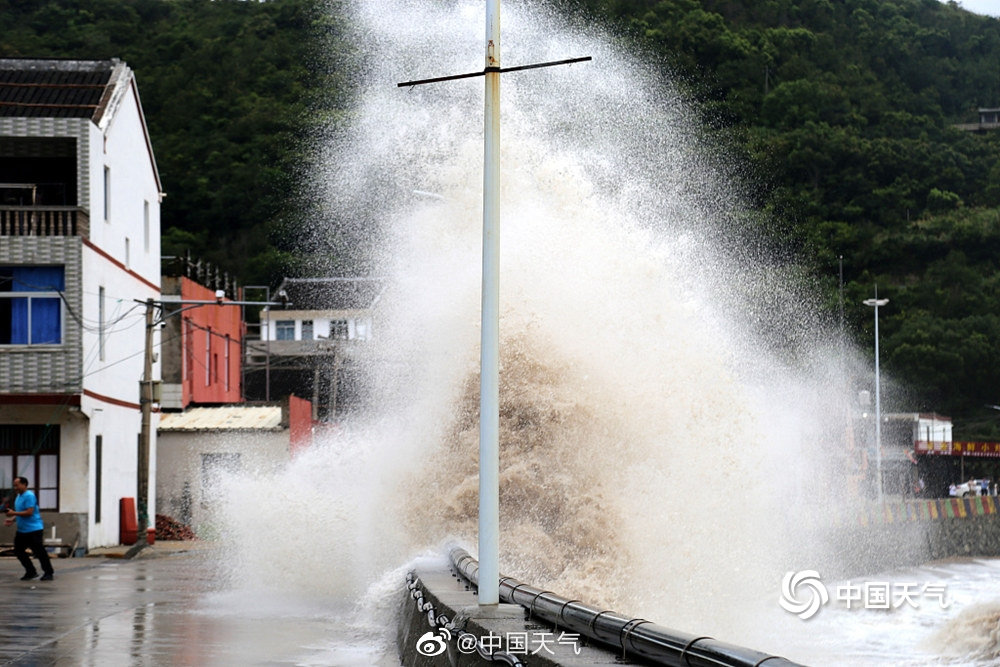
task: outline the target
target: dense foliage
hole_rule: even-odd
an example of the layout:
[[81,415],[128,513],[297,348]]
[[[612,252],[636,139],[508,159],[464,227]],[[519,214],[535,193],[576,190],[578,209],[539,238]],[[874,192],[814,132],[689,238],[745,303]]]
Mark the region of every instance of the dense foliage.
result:
[[315,54],[320,36],[329,30],[329,22],[313,0],[282,0],[278,2],[246,2],[235,0],[0,0],[0,57],[122,58],[135,72],[166,197],[162,205],[164,254],[191,253],[236,275],[243,284],[267,284],[286,271],[293,255],[281,228],[293,211],[298,171],[309,159],[306,142],[310,112],[319,113],[331,97],[325,94],[334,75],[320,67]]
[[[699,102],[706,126],[741,154],[757,175],[755,206],[767,222],[759,231],[818,276],[827,288],[829,308],[838,308],[838,264],[843,258],[847,328],[861,345],[872,346],[872,311],[859,303],[876,288],[892,302],[880,312],[882,368],[912,392],[895,409],[936,411],[954,416],[958,438],[1000,438],[1000,415],[983,406],[999,402],[1000,321],[1000,132],[971,133],[954,126],[976,121],[979,107],[1000,107],[1000,21],[963,12],[957,4],[925,0],[555,0],[568,11],[584,11],[664,58]],[[165,252],[190,250],[236,273],[243,283],[271,282],[295,268],[282,228],[309,207],[297,199],[295,182],[310,160],[305,139],[316,121],[338,111],[337,57],[318,59],[314,49],[350,49],[338,41],[336,4],[320,8],[321,0],[0,0],[0,56],[122,58],[136,70],[167,198],[163,204]]]
[[877,289],[891,303],[880,311],[881,367],[909,391],[890,409],[935,411],[955,417],[957,438],[1000,438],[1000,415],[986,406],[999,403],[1000,331],[1000,131],[972,133],[954,126],[978,121],[978,108],[1000,108],[1000,21],[965,12],[955,3],[921,0],[582,0],[585,7],[655,52],[665,54],[671,68],[681,73],[700,102],[706,125],[734,141],[757,173],[759,199],[753,203],[773,221],[761,230],[812,270],[826,284],[831,310],[839,305],[839,263],[843,261],[845,314],[854,339],[871,350],[874,331],[872,310],[859,304]]

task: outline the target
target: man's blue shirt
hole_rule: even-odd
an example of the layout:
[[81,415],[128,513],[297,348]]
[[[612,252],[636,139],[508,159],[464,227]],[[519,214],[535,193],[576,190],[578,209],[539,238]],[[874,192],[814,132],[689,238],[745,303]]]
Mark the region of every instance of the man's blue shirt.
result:
[[27,490],[17,496],[15,500],[14,507],[15,511],[22,511],[26,509],[33,508],[33,513],[26,517],[20,516],[16,517],[17,528],[17,532],[23,533],[32,532],[44,529],[44,524],[40,512],[35,494],[31,490]]

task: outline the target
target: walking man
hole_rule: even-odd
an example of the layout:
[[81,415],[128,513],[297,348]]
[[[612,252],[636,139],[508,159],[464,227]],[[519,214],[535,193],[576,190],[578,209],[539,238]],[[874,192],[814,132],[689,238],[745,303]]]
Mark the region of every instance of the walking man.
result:
[[43,532],[44,526],[35,494],[28,489],[28,479],[22,476],[14,478],[13,487],[17,495],[12,509],[7,508],[5,523],[6,527],[17,523],[14,545],[15,554],[25,569],[25,574],[20,580],[25,581],[38,577],[38,572],[27,553],[27,549],[31,549],[33,555],[39,560],[43,572],[42,581],[52,580],[54,571],[43,541]]

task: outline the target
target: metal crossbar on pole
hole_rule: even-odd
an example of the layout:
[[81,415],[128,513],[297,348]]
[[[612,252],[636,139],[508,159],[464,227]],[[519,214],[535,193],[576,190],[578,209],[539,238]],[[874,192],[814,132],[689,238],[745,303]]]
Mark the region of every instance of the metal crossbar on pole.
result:
[[[587,56],[554,61],[510,67],[508,68],[498,68],[494,70],[502,74],[526,70],[590,61],[593,57]],[[485,76],[489,70],[475,72],[424,79],[398,83],[396,87],[409,87],[418,85]]]
[[505,73],[589,61],[591,56],[504,68],[500,67],[500,0],[487,0],[485,66],[484,71],[402,82],[397,87],[404,87],[483,76],[485,80],[484,129],[484,160],[481,333],[479,479],[479,549],[478,602],[481,606],[499,604],[499,259],[500,211],[500,74]]

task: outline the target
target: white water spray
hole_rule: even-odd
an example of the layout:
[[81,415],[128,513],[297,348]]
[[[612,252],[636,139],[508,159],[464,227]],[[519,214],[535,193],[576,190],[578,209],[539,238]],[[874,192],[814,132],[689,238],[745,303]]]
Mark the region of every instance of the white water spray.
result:
[[[738,642],[763,635],[751,610],[775,600],[782,572],[800,554],[800,530],[813,500],[830,503],[828,462],[841,399],[831,337],[803,280],[769,261],[747,232],[750,215],[741,202],[738,170],[702,136],[696,116],[650,61],[629,57],[622,45],[528,2],[504,7],[504,57],[508,66],[585,54],[595,59],[585,65],[507,75],[504,80],[501,290],[501,571],[526,582],[666,625]],[[222,513],[238,559],[234,573],[245,584],[349,601],[411,558],[452,539],[475,544],[482,146],[482,82],[458,81],[401,91],[395,82],[474,70],[481,66],[481,2],[354,2],[350,18],[359,51],[356,105],[344,125],[332,129],[320,181],[330,216],[312,232],[315,246],[349,238],[366,240],[369,266],[388,279],[367,367],[379,405],[275,475],[230,480]],[[261,497],[282,511],[277,519],[246,512]]]

